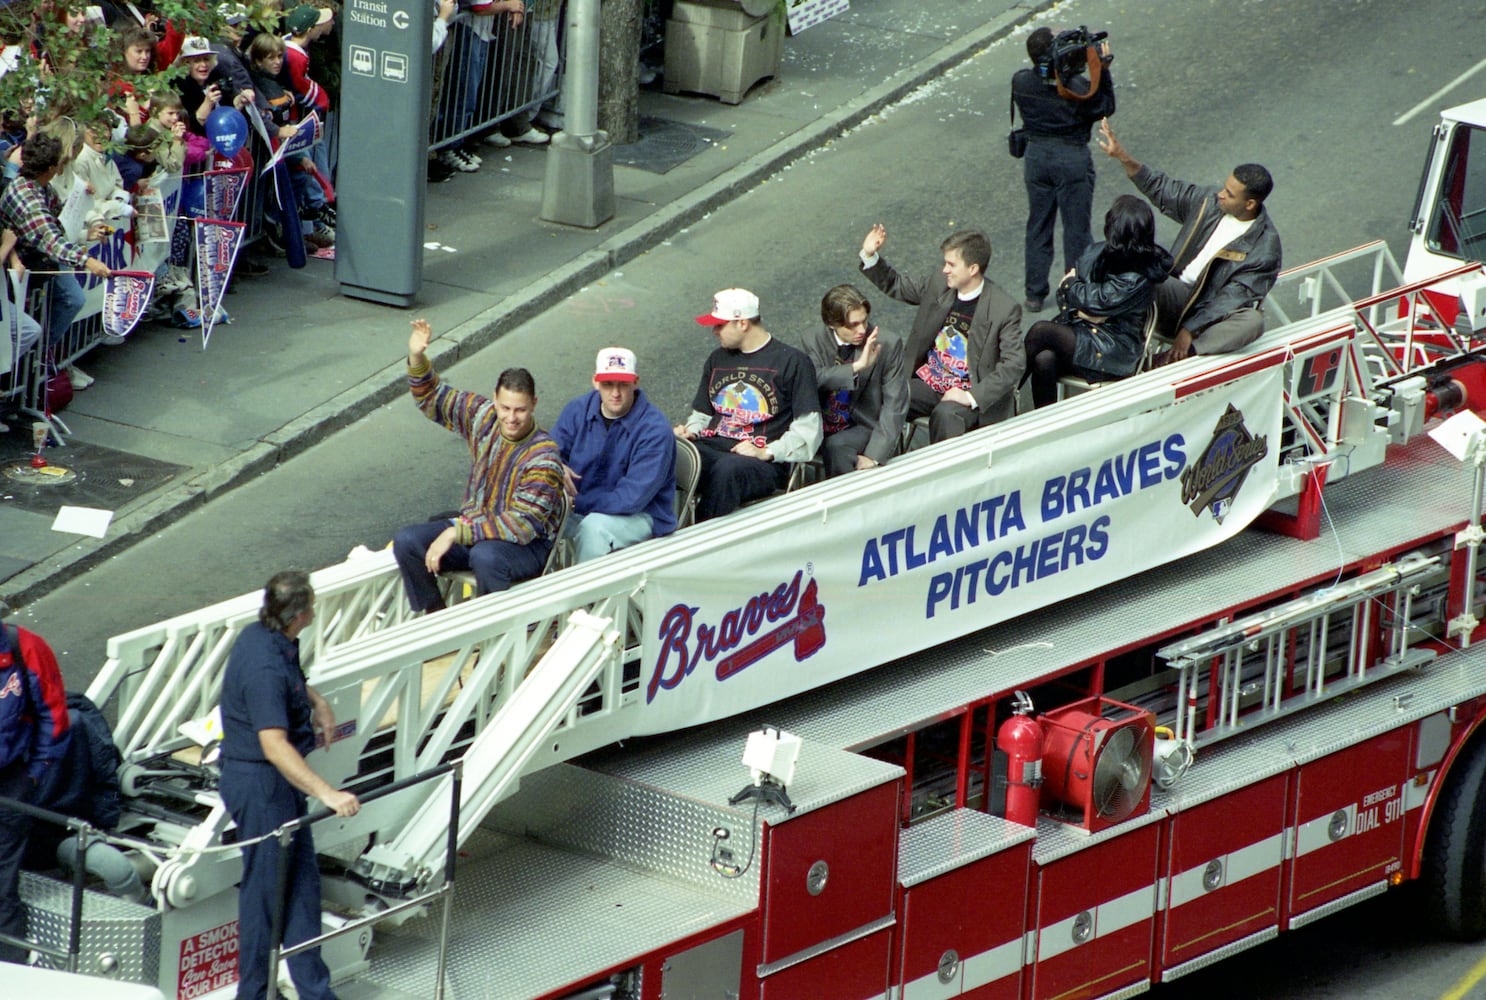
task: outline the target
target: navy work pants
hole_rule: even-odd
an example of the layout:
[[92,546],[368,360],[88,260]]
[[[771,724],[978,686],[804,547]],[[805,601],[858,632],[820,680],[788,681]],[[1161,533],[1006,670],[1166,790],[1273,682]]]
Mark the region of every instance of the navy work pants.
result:
[[[280,845],[274,838],[243,848],[243,875],[239,892],[239,969],[238,1000],[258,1000],[266,995],[272,920],[275,908]],[[291,786],[272,764],[224,759],[219,790],[243,841],[271,832],[283,824],[306,813],[306,797]],[[311,831],[307,827],[297,830],[287,854],[288,868],[281,922],[281,943],[290,946],[321,934],[321,888]],[[287,960],[291,978],[302,1000],[334,1000],[328,969],[317,947]]]
[[1049,139],[1031,139],[1023,160],[1024,178],[1028,199],[1028,215],[1025,238],[1025,294],[1028,300],[1046,300],[1050,294],[1049,273],[1053,260],[1054,227],[1058,216],[1062,216],[1064,263],[1063,273],[1072,269],[1091,241],[1091,217],[1095,177],[1093,162],[1087,146]]
[[[30,816],[0,805],[0,932],[22,939],[26,931],[26,911],[19,895],[19,874],[31,824]],[[0,771],[0,796],[30,803],[34,789],[22,761],[17,761]],[[28,949],[18,946],[0,944],[0,962],[25,963]]]

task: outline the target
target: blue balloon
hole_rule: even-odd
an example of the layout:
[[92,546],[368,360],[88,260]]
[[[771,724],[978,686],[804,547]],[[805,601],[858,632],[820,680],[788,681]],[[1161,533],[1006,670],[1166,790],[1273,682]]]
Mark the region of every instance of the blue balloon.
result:
[[205,123],[206,134],[212,147],[224,157],[231,157],[237,153],[248,140],[248,124],[242,113],[232,106],[219,106],[210,113]]

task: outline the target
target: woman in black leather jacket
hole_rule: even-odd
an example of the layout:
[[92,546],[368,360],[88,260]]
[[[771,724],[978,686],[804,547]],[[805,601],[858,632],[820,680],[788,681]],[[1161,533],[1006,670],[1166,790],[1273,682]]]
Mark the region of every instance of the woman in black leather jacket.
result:
[[1127,377],[1137,371],[1144,346],[1143,325],[1157,284],[1167,276],[1172,262],[1167,251],[1155,243],[1154,213],[1148,203],[1133,195],[1122,195],[1115,200],[1104,221],[1105,242],[1090,246],[1063,279],[1057,291],[1060,312],[1054,321],[1037,321],[1028,332],[1025,344],[1034,405],[1039,408],[1057,400],[1058,376],[1074,373],[1096,382]]

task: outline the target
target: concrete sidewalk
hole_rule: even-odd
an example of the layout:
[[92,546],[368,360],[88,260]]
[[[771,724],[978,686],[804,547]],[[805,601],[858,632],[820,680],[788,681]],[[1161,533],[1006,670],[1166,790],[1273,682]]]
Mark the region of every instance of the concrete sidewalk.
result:
[[[79,482],[32,492],[0,478],[0,596],[16,607],[30,601],[405,392],[403,346],[409,314],[426,315],[440,335],[431,354],[443,369],[637,256],[1030,19],[1052,3],[999,0],[924,0],[911,6],[884,0],[855,0],[850,11],[785,41],[781,71],[733,107],[709,98],[642,93],[641,115],[727,133],[664,174],[618,165],[626,148],[616,147],[616,217],[595,231],[567,228],[540,221],[545,153],[536,148],[485,149],[481,171],[428,187],[424,285],[419,304],[411,313],[340,297],[330,262],[312,259],[298,272],[277,261],[268,277],[241,281],[224,302],[235,322],[217,328],[204,351],[199,333],[156,326],[140,328],[123,347],[100,347],[81,362],[98,381],[61,414],[71,429],[70,447],[48,451],[50,461],[79,472]],[[115,517],[103,540],[50,530],[57,508],[64,504],[113,508]],[[0,437],[0,465],[16,461],[30,437],[27,427]]]

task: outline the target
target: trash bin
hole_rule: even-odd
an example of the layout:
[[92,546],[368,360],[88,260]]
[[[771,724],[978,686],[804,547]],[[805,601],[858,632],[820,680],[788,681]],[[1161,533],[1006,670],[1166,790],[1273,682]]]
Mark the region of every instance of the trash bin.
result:
[[729,104],[739,104],[753,84],[778,74],[785,25],[774,4],[763,0],[675,0],[671,16],[666,24],[664,89],[666,93],[691,92],[714,96]]

